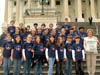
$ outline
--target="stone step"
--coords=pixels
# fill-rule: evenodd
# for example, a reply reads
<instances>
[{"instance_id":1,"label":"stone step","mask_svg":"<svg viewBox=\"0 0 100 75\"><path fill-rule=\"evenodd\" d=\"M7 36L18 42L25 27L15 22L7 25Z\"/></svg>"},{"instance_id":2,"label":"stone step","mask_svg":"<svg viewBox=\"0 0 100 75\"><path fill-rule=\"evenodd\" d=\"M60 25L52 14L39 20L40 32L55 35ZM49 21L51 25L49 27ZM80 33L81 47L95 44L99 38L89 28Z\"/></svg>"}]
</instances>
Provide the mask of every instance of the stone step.
<instances>
[{"instance_id":1,"label":"stone step","mask_svg":"<svg viewBox=\"0 0 100 75\"><path fill-rule=\"evenodd\" d=\"M100 75L100 70L96 70L96 71L95 75ZM43 75L47 75L48 71L43 71ZM5 73L2 71L0 71L0 75L3 75ZM89 75L87 73L87 70L84 70L85 74L85 75ZM76 75L75 71L72 71L72 75ZM10 71L10 75L13 75L13 71L14 70ZM30 75L33 75L34 71L29 72L32 74ZM21 75L23 74L23 71L21 71L20 74ZM55 75L55 71L53 71L53 75Z\"/></svg>"}]
</instances>

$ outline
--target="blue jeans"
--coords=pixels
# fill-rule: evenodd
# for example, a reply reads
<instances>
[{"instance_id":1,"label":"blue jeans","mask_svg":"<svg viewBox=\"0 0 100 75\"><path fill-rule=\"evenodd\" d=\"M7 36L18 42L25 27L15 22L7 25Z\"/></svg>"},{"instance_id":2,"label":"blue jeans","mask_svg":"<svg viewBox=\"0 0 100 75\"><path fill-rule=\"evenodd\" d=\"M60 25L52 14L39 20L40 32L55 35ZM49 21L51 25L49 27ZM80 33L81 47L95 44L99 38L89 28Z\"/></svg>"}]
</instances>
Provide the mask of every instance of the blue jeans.
<instances>
[{"instance_id":1,"label":"blue jeans","mask_svg":"<svg viewBox=\"0 0 100 75\"><path fill-rule=\"evenodd\" d=\"M23 75L30 75L31 62L31 59L26 59L28 60L24 61L24 71Z\"/></svg>"},{"instance_id":2,"label":"blue jeans","mask_svg":"<svg viewBox=\"0 0 100 75\"><path fill-rule=\"evenodd\" d=\"M49 58L49 63L48 61L49 65L48 75L52 75L53 71L53 67L55 60L55 58Z\"/></svg>"},{"instance_id":3,"label":"blue jeans","mask_svg":"<svg viewBox=\"0 0 100 75\"><path fill-rule=\"evenodd\" d=\"M21 63L21 59L14 59L14 75L20 75L20 71Z\"/></svg>"},{"instance_id":4,"label":"blue jeans","mask_svg":"<svg viewBox=\"0 0 100 75\"><path fill-rule=\"evenodd\" d=\"M10 63L10 58L8 58L4 57L4 75L9 75L10 67L11 61Z\"/></svg>"},{"instance_id":5,"label":"blue jeans","mask_svg":"<svg viewBox=\"0 0 100 75\"><path fill-rule=\"evenodd\" d=\"M72 75L72 59L67 59L69 60L65 63L66 65L65 71L65 75Z\"/></svg>"},{"instance_id":6,"label":"blue jeans","mask_svg":"<svg viewBox=\"0 0 100 75\"><path fill-rule=\"evenodd\" d=\"M34 67L34 75L42 75L42 63L40 58L36 63Z\"/></svg>"}]
</instances>

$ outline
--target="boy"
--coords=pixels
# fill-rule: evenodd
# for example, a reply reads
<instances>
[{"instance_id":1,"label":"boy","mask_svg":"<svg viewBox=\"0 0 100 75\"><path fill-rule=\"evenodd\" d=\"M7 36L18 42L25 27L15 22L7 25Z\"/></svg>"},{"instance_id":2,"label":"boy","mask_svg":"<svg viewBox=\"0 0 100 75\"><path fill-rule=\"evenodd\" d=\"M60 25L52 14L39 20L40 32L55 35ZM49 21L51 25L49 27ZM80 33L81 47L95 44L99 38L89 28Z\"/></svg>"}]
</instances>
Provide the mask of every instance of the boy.
<instances>
[{"instance_id":1,"label":"boy","mask_svg":"<svg viewBox=\"0 0 100 75\"><path fill-rule=\"evenodd\" d=\"M10 26L8 28L8 32L11 36L15 33L15 29L16 29L14 25L15 23L15 21L13 20L11 21L10 22Z\"/></svg>"},{"instance_id":2,"label":"boy","mask_svg":"<svg viewBox=\"0 0 100 75\"><path fill-rule=\"evenodd\" d=\"M83 67L82 64L84 60L85 62L85 54L83 46L81 42L80 43L80 38L81 37L77 36L75 38L75 44L73 44L72 56L74 63L75 61L76 73L78 75L84 75Z\"/></svg>"}]
</instances>

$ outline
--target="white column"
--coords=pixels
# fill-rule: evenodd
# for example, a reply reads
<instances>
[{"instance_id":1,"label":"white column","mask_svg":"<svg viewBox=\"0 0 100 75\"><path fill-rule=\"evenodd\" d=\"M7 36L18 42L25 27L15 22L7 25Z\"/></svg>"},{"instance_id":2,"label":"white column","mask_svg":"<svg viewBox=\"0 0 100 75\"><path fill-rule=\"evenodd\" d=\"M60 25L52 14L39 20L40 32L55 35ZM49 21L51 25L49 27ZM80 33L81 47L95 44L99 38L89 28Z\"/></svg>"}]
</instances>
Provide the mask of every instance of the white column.
<instances>
[{"instance_id":1,"label":"white column","mask_svg":"<svg viewBox=\"0 0 100 75\"><path fill-rule=\"evenodd\" d=\"M5 0L5 10L4 19L4 23L2 25L2 29L3 31L6 27L7 29L8 23L8 0Z\"/></svg>"},{"instance_id":2,"label":"white column","mask_svg":"<svg viewBox=\"0 0 100 75\"><path fill-rule=\"evenodd\" d=\"M16 8L16 26L18 26L19 22L20 10L20 0L16 0L18 1L15 3L17 3Z\"/></svg>"},{"instance_id":3,"label":"white column","mask_svg":"<svg viewBox=\"0 0 100 75\"><path fill-rule=\"evenodd\" d=\"M98 6L98 17L100 20L100 0L97 0Z\"/></svg>"},{"instance_id":4,"label":"white column","mask_svg":"<svg viewBox=\"0 0 100 75\"><path fill-rule=\"evenodd\" d=\"M8 0L6 0L5 3L5 12L4 19L4 23L8 24Z\"/></svg>"},{"instance_id":5,"label":"white column","mask_svg":"<svg viewBox=\"0 0 100 75\"><path fill-rule=\"evenodd\" d=\"M83 22L84 21L82 17L82 1L80 0L76 0L76 6L75 4L76 8L74 9L78 10L76 12L78 22Z\"/></svg>"},{"instance_id":6,"label":"white column","mask_svg":"<svg viewBox=\"0 0 100 75\"><path fill-rule=\"evenodd\" d=\"M28 9L31 9L31 0L28 0Z\"/></svg>"},{"instance_id":7,"label":"white column","mask_svg":"<svg viewBox=\"0 0 100 75\"><path fill-rule=\"evenodd\" d=\"M9 15L8 16L8 23L10 23L11 19L12 21L13 13L13 2L15 1L11 0L8 0L8 5L9 3L8 9L9 7L8 11Z\"/></svg>"},{"instance_id":8,"label":"white column","mask_svg":"<svg viewBox=\"0 0 100 75\"><path fill-rule=\"evenodd\" d=\"M93 18L94 20L96 18L95 9L95 5L94 0L90 0L90 3L91 15Z\"/></svg>"},{"instance_id":9,"label":"white column","mask_svg":"<svg viewBox=\"0 0 100 75\"><path fill-rule=\"evenodd\" d=\"M88 18L90 17L90 9L89 4L89 0L85 0L86 2L86 7L85 5L86 12L85 10L86 14L86 19L88 22Z\"/></svg>"},{"instance_id":10,"label":"white column","mask_svg":"<svg viewBox=\"0 0 100 75\"><path fill-rule=\"evenodd\" d=\"M64 19L67 18L68 18L69 22L70 20L69 15L69 11L68 0L63 0L63 6L64 14L63 12Z\"/></svg>"},{"instance_id":11,"label":"white column","mask_svg":"<svg viewBox=\"0 0 100 75\"><path fill-rule=\"evenodd\" d=\"M38 0L37 4L38 8L41 8L40 1L41 0Z\"/></svg>"},{"instance_id":12,"label":"white column","mask_svg":"<svg viewBox=\"0 0 100 75\"><path fill-rule=\"evenodd\" d=\"M56 6L56 1L55 0L51 0L51 8L55 8Z\"/></svg>"},{"instance_id":13,"label":"white column","mask_svg":"<svg viewBox=\"0 0 100 75\"><path fill-rule=\"evenodd\" d=\"M24 6L24 1L22 0L20 2L20 23L23 23L24 21L23 16L24 12L23 14L24 8L23 10Z\"/></svg>"}]
</instances>

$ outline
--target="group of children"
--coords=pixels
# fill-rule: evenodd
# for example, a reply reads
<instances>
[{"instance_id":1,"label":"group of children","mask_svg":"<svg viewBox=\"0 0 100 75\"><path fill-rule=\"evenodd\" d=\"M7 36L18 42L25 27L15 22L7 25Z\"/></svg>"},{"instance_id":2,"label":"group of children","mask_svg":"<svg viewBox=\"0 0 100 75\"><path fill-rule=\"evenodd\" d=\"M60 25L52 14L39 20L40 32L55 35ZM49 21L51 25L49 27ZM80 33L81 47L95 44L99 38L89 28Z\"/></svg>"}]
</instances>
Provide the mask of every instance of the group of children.
<instances>
[{"instance_id":1,"label":"group of children","mask_svg":"<svg viewBox=\"0 0 100 75\"><path fill-rule=\"evenodd\" d=\"M0 62L2 58L4 61L4 75L9 75L11 63L11 61L13 61L14 69L14 75L20 75L20 71L21 65L22 63L23 65L24 70L23 75L30 75L30 71L31 67L34 67L34 75L42 75L42 67L43 63L47 63L48 61L48 75L53 75L53 68L55 63L56 65L56 75L71 75L72 73L72 62L75 62L76 67L75 65L76 73L78 75L84 75L83 66L82 67L82 62L85 61L85 54L83 45L84 37L88 36L87 35L85 31L84 33L84 27L80 27L79 30L79 31L75 29L75 25L68 25L67 20L65 20L65 24L62 25L58 24L57 25L55 29L53 28L53 24L49 24L49 28L46 28L45 24L42 24L41 27L38 27L38 24L35 23L34 26L34 28L30 29L30 26L28 26L25 28L23 28L23 24L21 23L19 27L15 27L14 24L16 22L12 21L11 20L10 25L7 30L8 33L6 33L5 37L2 42L1 49L1 51ZM65 62L65 67L64 65ZM23 60L23 64L22 62Z\"/></svg>"}]
</instances>

